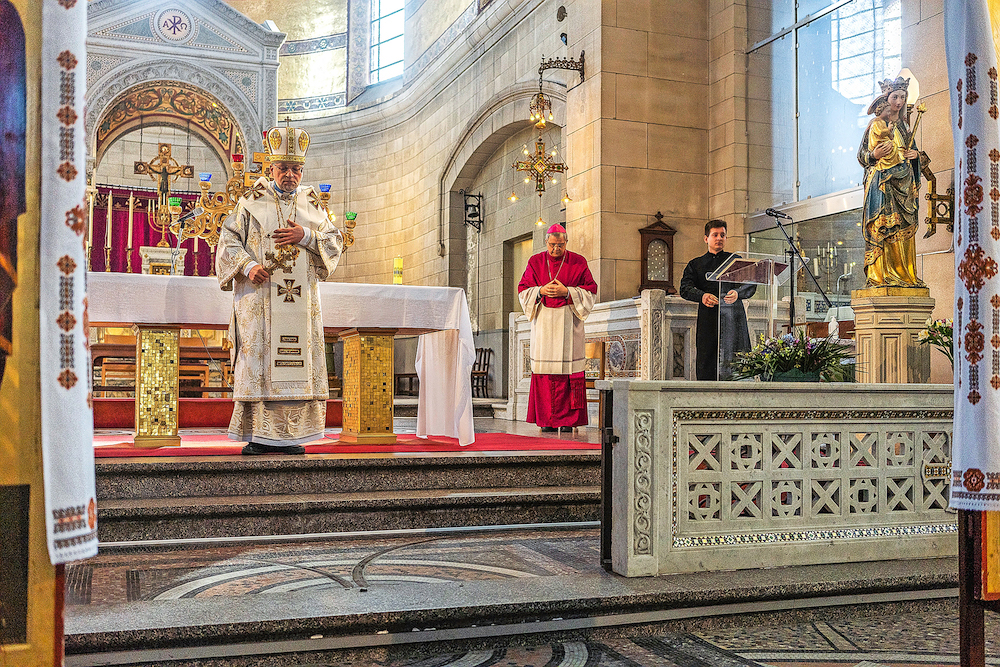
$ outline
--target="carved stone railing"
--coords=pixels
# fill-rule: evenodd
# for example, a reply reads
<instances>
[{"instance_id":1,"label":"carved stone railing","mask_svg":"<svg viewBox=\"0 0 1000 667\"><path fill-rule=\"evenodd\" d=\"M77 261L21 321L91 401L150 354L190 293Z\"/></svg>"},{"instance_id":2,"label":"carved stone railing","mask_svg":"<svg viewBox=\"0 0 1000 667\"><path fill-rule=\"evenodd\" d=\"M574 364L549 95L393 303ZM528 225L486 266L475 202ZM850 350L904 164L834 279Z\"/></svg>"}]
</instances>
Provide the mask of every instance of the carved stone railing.
<instances>
[{"instance_id":1,"label":"carved stone railing","mask_svg":"<svg viewBox=\"0 0 1000 667\"><path fill-rule=\"evenodd\" d=\"M604 360L602 377L599 359L591 360L587 375L589 379L617 379L622 378L652 380L695 379L695 339L698 305L675 296L668 296L661 290L644 290L640 297L596 304L585 324L586 341L602 347ZM509 317L509 380L507 409L494 411L497 417L524 421L526 414L531 372L529 362L530 323L522 313L512 313ZM751 340L756 342L767 326L766 302L752 299L747 305ZM779 304L778 318L787 318L788 304ZM590 421L596 425L596 403Z\"/></svg>"},{"instance_id":2,"label":"carved stone railing","mask_svg":"<svg viewBox=\"0 0 1000 667\"><path fill-rule=\"evenodd\" d=\"M728 382L651 382L618 380L601 386L613 386L615 445L613 451L612 513L612 555L614 572L631 577L702 571L945 556L957 554L956 516L947 509L952 437L953 393L952 385L920 385Z\"/></svg>"}]
</instances>

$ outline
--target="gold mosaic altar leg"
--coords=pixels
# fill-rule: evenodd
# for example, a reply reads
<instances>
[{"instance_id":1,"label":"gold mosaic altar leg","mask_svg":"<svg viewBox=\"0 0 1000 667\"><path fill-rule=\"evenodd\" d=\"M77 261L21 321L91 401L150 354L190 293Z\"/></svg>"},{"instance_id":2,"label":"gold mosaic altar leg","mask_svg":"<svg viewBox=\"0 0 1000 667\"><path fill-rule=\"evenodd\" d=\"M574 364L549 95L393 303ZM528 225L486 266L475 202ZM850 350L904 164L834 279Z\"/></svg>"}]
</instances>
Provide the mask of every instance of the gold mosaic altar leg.
<instances>
[{"instance_id":1,"label":"gold mosaic altar leg","mask_svg":"<svg viewBox=\"0 0 1000 667\"><path fill-rule=\"evenodd\" d=\"M161 325L150 326L136 325L132 328L136 339L135 420L135 446L145 448L181 445L178 433L179 360L180 328Z\"/></svg>"},{"instance_id":2,"label":"gold mosaic altar leg","mask_svg":"<svg viewBox=\"0 0 1000 667\"><path fill-rule=\"evenodd\" d=\"M394 329L352 329L340 334L344 343L343 430L339 438L341 442L365 444L394 444L397 438L393 430L393 343Z\"/></svg>"}]
</instances>

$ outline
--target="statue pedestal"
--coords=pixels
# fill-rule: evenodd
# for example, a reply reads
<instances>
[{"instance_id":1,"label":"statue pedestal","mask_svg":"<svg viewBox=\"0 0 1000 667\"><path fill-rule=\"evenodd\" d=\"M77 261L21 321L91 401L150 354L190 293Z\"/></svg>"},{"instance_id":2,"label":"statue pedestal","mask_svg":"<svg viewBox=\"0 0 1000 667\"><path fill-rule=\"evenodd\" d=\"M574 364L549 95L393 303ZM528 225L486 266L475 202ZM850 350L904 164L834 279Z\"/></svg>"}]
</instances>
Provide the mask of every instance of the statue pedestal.
<instances>
[{"instance_id":1,"label":"statue pedestal","mask_svg":"<svg viewBox=\"0 0 1000 667\"><path fill-rule=\"evenodd\" d=\"M184 266L187 249L183 248L177 249L168 247L152 246L140 246L141 270L142 274L165 275L184 275Z\"/></svg>"},{"instance_id":2,"label":"statue pedestal","mask_svg":"<svg viewBox=\"0 0 1000 667\"><path fill-rule=\"evenodd\" d=\"M855 335L857 354L856 378L859 383L926 383L930 376L930 346L918 343L918 333L926 327L926 320L931 316L935 303L927 288L877 287L852 291L851 305L855 314Z\"/></svg>"}]
</instances>

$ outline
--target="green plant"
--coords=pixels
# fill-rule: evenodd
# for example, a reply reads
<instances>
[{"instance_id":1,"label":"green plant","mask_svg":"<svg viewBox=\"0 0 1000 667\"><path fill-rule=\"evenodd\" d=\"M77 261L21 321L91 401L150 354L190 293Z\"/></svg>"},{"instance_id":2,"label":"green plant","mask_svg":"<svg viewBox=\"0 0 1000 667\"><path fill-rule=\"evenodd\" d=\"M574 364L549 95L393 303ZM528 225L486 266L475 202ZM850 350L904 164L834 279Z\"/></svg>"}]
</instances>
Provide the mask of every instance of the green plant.
<instances>
[{"instance_id":1,"label":"green plant","mask_svg":"<svg viewBox=\"0 0 1000 667\"><path fill-rule=\"evenodd\" d=\"M732 364L733 379L742 379L757 377L769 382L775 374L787 372L796 369L804 373L816 373L822 381L844 382L850 378L852 369L849 364L853 356L850 348L829 337L815 339L806 337L803 331L767 339L762 336L760 342L751 351L738 353Z\"/></svg>"},{"instance_id":2,"label":"green plant","mask_svg":"<svg viewBox=\"0 0 1000 667\"><path fill-rule=\"evenodd\" d=\"M937 348L943 352L948 359L954 369L953 319L941 319L935 320L928 318L925 329L921 330L918 334L918 340L920 343L930 345Z\"/></svg>"}]
</instances>

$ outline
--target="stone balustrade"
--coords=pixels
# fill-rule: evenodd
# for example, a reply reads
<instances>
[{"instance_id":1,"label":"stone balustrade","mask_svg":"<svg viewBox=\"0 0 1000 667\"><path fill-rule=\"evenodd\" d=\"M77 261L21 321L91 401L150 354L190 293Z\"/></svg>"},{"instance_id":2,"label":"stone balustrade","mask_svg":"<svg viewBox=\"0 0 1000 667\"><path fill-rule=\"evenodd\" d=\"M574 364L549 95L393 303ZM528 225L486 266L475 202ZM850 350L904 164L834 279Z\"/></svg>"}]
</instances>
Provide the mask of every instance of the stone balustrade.
<instances>
[{"instance_id":1,"label":"stone balustrade","mask_svg":"<svg viewBox=\"0 0 1000 667\"><path fill-rule=\"evenodd\" d=\"M588 361L587 377L592 380L625 378L650 380L695 379L695 339L698 305L674 295L667 296L662 290L644 290L640 297L596 304L585 324L586 340L593 356ZM508 398L506 411L495 407L496 417L524 421L526 414L531 372L529 359L530 323L522 313L511 313L509 317L509 346ZM760 298L747 302L748 324L752 341L756 342L767 329L767 303ZM779 303L777 316L782 323L788 319L788 303ZM597 425L595 402L591 411L591 425ZM592 389L589 399L596 400L596 393ZM804 312L804 307L797 306L799 312Z\"/></svg>"},{"instance_id":2,"label":"stone balustrade","mask_svg":"<svg viewBox=\"0 0 1000 667\"><path fill-rule=\"evenodd\" d=\"M956 515L947 510L951 455L953 407L953 385L655 381L615 380L597 385L613 389L614 431L612 501L612 552L614 572L630 577L702 571L945 556L957 554Z\"/></svg>"}]
</instances>

